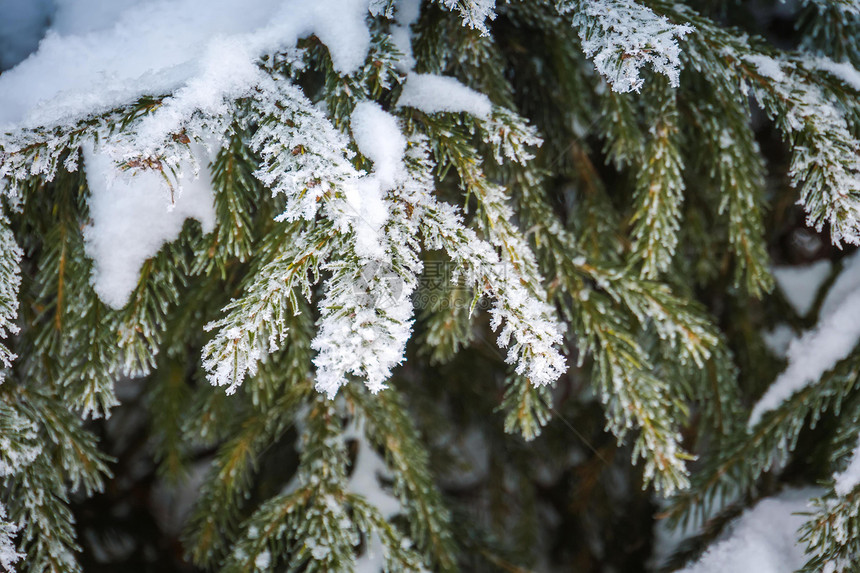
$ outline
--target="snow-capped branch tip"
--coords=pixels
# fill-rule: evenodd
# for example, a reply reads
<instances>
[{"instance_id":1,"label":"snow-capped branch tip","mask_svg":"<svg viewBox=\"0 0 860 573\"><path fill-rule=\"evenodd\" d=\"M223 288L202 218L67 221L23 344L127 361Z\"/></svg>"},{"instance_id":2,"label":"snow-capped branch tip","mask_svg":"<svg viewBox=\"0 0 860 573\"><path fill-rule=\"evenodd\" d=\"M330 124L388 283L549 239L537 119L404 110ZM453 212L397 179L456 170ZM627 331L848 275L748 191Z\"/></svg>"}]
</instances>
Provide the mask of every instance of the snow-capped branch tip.
<instances>
[{"instance_id":1,"label":"snow-capped branch tip","mask_svg":"<svg viewBox=\"0 0 860 573\"><path fill-rule=\"evenodd\" d=\"M668 78L672 87L678 87L681 68L679 41L694 30L691 26L674 24L666 18L631 0L569 0L558 3L560 13L573 13L572 24L578 30L585 55L594 61L595 69L602 75L615 91L620 93L639 92L644 83L639 71L646 65Z\"/></svg>"}]
</instances>

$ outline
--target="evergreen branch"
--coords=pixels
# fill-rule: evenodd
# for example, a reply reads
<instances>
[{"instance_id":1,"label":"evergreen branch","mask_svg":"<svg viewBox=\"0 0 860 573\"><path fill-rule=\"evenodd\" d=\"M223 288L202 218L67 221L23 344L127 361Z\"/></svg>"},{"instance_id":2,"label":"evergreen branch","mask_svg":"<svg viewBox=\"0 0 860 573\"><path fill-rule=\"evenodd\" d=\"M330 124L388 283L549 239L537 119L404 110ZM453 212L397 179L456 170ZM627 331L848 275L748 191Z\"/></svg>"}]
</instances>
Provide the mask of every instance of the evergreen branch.
<instances>
[{"instance_id":1,"label":"evergreen branch","mask_svg":"<svg viewBox=\"0 0 860 573\"><path fill-rule=\"evenodd\" d=\"M860 490L856 489L843 496L827 496L813 500L815 510L801 528L800 542L807 544L807 553L809 557L802 570L803 573L811 573L819 571L847 572L855 569L860 549L860 494Z\"/></svg>"},{"instance_id":2,"label":"evergreen branch","mask_svg":"<svg viewBox=\"0 0 860 573\"><path fill-rule=\"evenodd\" d=\"M0 566L8 573L14 573L15 564L25 555L16 551L12 537L18 532L19 527L13 523L6 521L6 510L4 506L0 505Z\"/></svg>"},{"instance_id":3,"label":"evergreen branch","mask_svg":"<svg viewBox=\"0 0 860 573\"><path fill-rule=\"evenodd\" d=\"M238 122L234 122L229 133L227 145L220 150L212 164L211 172L215 201L216 218L218 223L212 237L211 247L202 252L194 269L194 273L209 272L217 268L223 279L229 261L233 259L243 262L251 258L254 242L252 217L255 213L261 192L260 185L254 174L257 163L247 145L248 133Z\"/></svg>"},{"instance_id":4,"label":"evergreen branch","mask_svg":"<svg viewBox=\"0 0 860 573\"><path fill-rule=\"evenodd\" d=\"M26 555L24 571L28 573L76 573L82 571L73 554L80 549L75 540L74 519L67 505L69 493L82 489L87 496L102 489L104 477L112 477L107 465L109 458L98 450L93 436L82 427L81 420L57 398L29 389L25 390L19 386L14 401L10 403L15 416L25 424L17 429L22 431L18 438L26 443L12 447L5 455L15 454L13 473L5 473L6 499L11 519L19 524L24 524L19 541L19 550ZM38 432L38 440L27 446L26 442L34 438L33 429Z\"/></svg>"},{"instance_id":5,"label":"evergreen branch","mask_svg":"<svg viewBox=\"0 0 860 573\"><path fill-rule=\"evenodd\" d=\"M43 453L36 461L23 469L10 484L8 505L11 519L20 524L25 524L18 541L18 548L25 556L21 573L83 573L75 555L81 548L76 541L73 516L67 504L66 494L61 478L54 469L47 455Z\"/></svg>"},{"instance_id":6,"label":"evergreen branch","mask_svg":"<svg viewBox=\"0 0 860 573\"><path fill-rule=\"evenodd\" d=\"M537 387L529 384L527 379L513 374L505 385L505 393L502 401L497 409L506 412L504 426L505 432L520 434L527 441L532 441L541 434L542 428L551 420L552 396L549 388L545 386Z\"/></svg>"},{"instance_id":7,"label":"evergreen branch","mask_svg":"<svg viewBox=\"0 0 860 573\"><path fill-rule=\"evenodd\" d=\"M690 489L678 495L663 516L684 523L692 517L693 510L698 509L704 514L715 499L728 499L751 492L759 477L766 471L779 468L794 449L800 432L808 424L813 427L825 411L838 414L844 399L855 387L860 377L860 355L855 351L852 355L841 361L818 381L799 390L777 408L764 414L759 422L747 432L740 431L723 443L719 453L706 461L705 465L698 473Z\"/></svg>"},{"instance_id":8,"label":"evergreen branch","mask_svg":"<svg viewBox=\"0 0 860 573\"><path fill-rule=\"evenodd\" d=\"M858 157L860 142L853 136L843 115L826 97L822 89L808 79L808 73L800 64L786 57L774 57L770 52L752 44L743 35L733 35L686 7L654 2L660 12L676 19L692 23L698 31L690 37L691 56L698 71L719 82L727 75L735 76L752 93L774 121L784 138L792 144L791 183L800 190L800 200L807 213L807 223L818 230L828 223L833 242L838 245L843 241L853 244L860 242L860 186L860 161Z\"/></svg>"},{"instance_id":9,"label":"evergreen branch","mask_svg":"<svg viewBox=\"0 0 860 573\"><path fill-rule=\"evenodd\" d=\"M328 114L335 126L344 132L349 125L352 112L357 102L365 100L380 100L395 86L403 81L397 71L397 65L403 58L389 35L375 31L372 36L371 45L364 65L351 75L342 75L334 67L328 52L321 43L315 43L309 50L309 58L311 66L323 73L325 77L324 95Z\"/></svg>"},{"instance_id":10,"label":"evergreen branch","mask_svg":"<svg viewBox=\"0 0 860 573\"><path fill-rule=\"evenodd\" d=\"M583 355L592 354L594 362L594 381L607 408L608 426L620 439L631 426L643 430L637 441L636 454L646 458L646 479L655 478L657 487L668 492L686 486L686 471L682 462L690 457L678 445L679 435L671 420L686 417L686 407L676 398L671 398L668 386L649 373L653 362L636 340L633 324L652 325L681 363L702 368L720 342L715 330L696 306L676 297L663 284L629 276L625 270L600 267L585 260L571 236L561 226L543 198L541 189L534 185L522 185L521 212L535 234L535 243L546 253L542 258L550 268L546 273L559 283L554 294L569 321ZM705 404L720 404L736 394L732 378L716 377L719 386Z\"/></svg>"},{"instance_id":11,"label":"evergreen branch","mask_svg":"<svg viewBox=\"0 0 860 573\"><path fill-rule=\"evenodd\" d=\"M532 383L539 386L553 383L563 371L564 359L556 348L562 341L554 316L547 304L535 298L530 289L518 280L520 274L511 272L501 263L490 245L478 239L474 232L462 226L459 214L448 205L427 203L422 223L422 233L430 248L443 248L454 263L466 272L466 279L476 294L475 303L482 292L493 299L491 326L495 329L504 324L497 341L500 347L508 347L507 363L516 365L516 372L529 378Z\"/></svg>"},{"instance_id":12,"label":"evergreen branch","mask_svg":"<svg viewBox=\"0 0 860 573\"><path fill-rule=\"evenodd\" d=\"M184 543L186 550L194 563L204 567L211 567L227 550L237 527L243 505L250 494L254 475L258 468L260 456L269 445L278 441L288 427L292 425L299 405L308 395L310 384L305 380L288 386L285 393L269 406L253 411L242 421L237 434L220 447L214 464L207 477L186 528Z\"/></svg>"},{"instance_id":13,"label":"evergreen branch","mask_svg":"<svg viewBox=\"0 0 860 573\"><path fill-rule=\"evenodd\" d=\"M420 551L429 557L429 563L435 570L454 571L456 564L454 542L451 533L451 518L433 481L426 449L421 440L403 401L395 390L391 389L374 397L369 396L363 390L351 386L349 394L364 416L365 423L364 428L368 438L374 445L383 449L388 464L394 475L394 490L406 512L411 529L411 537L417 544Z\"/></svg>"},{"instance_id":14,"label":"evergreen branch","mask_svg":"<svg viewBox=\"0 0 860 573\"><path fill-rule=\"evenodd\" d=\"M434 213L428 212L423 221L425 237L433 237L433 243L438 245L438 236L453 262L462 268L471 268L476 273L467 278L473 282L476 294L494 290L496 301L493 311L493 329L498 328L504 318L507 322L498 339L500 347L507 347L512 335L517 342L509 348L507 363L518 363L517 374L526 375L535 385L544 385L555 381L564 369L564 359L554 347L562 341L554 308L546 303L547 295L530 247L512 221L513 215L503 189L489 183L481 170L476 151L454 135L450 126L446 126L444 119L422 115L422 120L442 174L450 164L456 169L465 192L474 194L479 204L489 242L501 252L501 264L482 246L479 250L468 245L478 240L466 231L454 228L459 218L457 214L442 207ZM535 360L532 366L525 366L527 361ZM522 357L518 358L516 353L522 348Z\"/></svg>"},{"instance_id":15,"label":"evergreen branch","mask_svg":"<svg viewBox=\"0 0 860 573\"><path fill-rule=\"evenodd\" d=\"M165 360L156 368L148 397L150 408L154 438L154 459L158 466L158 472L169 482L176 483L186 476L186 466L188 453L183 442L182 414L187 406L190 393L185 377L184 363L174 360Z\"/></svg>"},{"instance_id":16,"label":"evergreen branch","mask_svg":"<svg viewBox=\"0 0 860 573\"><path fill-rule=\"evenodd\" d=\"M633 245L633 258L642 262L642 276L653 279L668 268L677 247L684 187L682 176L683 160L680 155L679 143L678 115L674 92L667 87L655 89L654 115L651 119L650 138L645 148L645 158L637 173L634 197L634 212L631 218Z\"/></svg>"},{"instance_id":17,"label":"evergreen branch","mask_svg":"<svg viewBox=\"0 0 860 573\"><path fill-rule=\"evenodd\" d=\"M474 338L470 317L462 311L463 296L467 300L471 300L471 294L461 285L452 283L434 276L427 276L428 269L435 269L449 264L449 260L424 259L425 276L419 283L415 298L415 306L421 309L419 320L425 325L420 340L420 351L428 356L432 364L443 364L452 360L459 350L469 345ZM447 272L442 278L448 279Z\"/></svg>"},{"instance_id":18,"label":"evergreen branch","mask_svg":"<svg viewBox=\"0 0 860 573\"><path fill-rule=\"evenodd\" d=\"M641 68L647 65L667 77L672 87L678 87L681 64L679 57L680 51L678 41L694 30L691 26L673 24L666 18L655 13L650 9L632 0L562 0L556 3L561 14L571 13L573 26L578 29L583 49L587 57L593 59L595 68L605 78L615 91L622 93L640 90L644 82L640 75Z\"/></svg>"},{"instance_id":19,"label":"evergreen branch","mask_svg":"<svg viewBox=\"0 0 860 573\"><path fill-rule=\"evenodd\" d=\"M216 336L203 348L203 364L210 382L219 386L227 386L228 395L234 393L247 374L254 375L258 362L273 349L278 348L287 336L288 313L298 311L297 289L310 298L311 272L318 280L320 264L340 243L337 236L329 233L330 226L322 222L306 233L296 224L289 231L294 241L258 272L248 290L241 298L235 299L223 309L226 316L207 325L207 330L217 330Z\"/></svg>"},{"instance_id":20,"label":"evergreen branch","mask_svg":"<svg viewBox=\"0 0 860 573\"><path fill-rule=\"evenodd\" d=\"M635 165L643 155L643 135L638 123L636 110L632 96L620 94L613 90L608 90L601 94L600 130L606 139L603 149L608 161L613 163L619 169L627 165Z\"/></svg>"},{"instance_id":21,"label":"evergreen branch","mask_svg":"<svg viewBox=\"0 0 860 573\"><path fill-rule=\"evenodd\" d=\"M495 11L495 0L435 0L439 5L449 10L457 10L460 14L464 25L479 32L483 36L489 35L488 20L494 20L496 16Z\"/></svg>"},{"instance_id":22,"label":"evergreen branch","mask_svg":"<svg viewBox=\"0 0 860 573\"><path fill-rule=\"evenodd\" d=\"M371 566L378 559L374 552L382 552L385 572L395 573L420 573L427 571L419 554L410 547L409 540L403 537L399 532L380 512L376 507L358 495L348 495L347 502L353 510L353 518L359 530L366 532L365 537L367 545L363 559L367 561L368 565L357 563L355 568Z\"/></svg>"},{"instance_id":23,"label":"evergreen branch","mask_svg":"<svg viewBox=\"0 0 860 573\"><path fill-rule=\"evenodd\" d=\"M711 177L716 180L720 194L719 213L728 215L729 243L735 255L735 285L744 287L752 296L758 296L773 289L773 279L770 274L761 211L765 206L763 198L765 166L750 123L749 103L745 98L737 96L735 85L724 76L710 78L707 84L696 78L690 78L690 98L696 99L686 105L697 131L690 136L692 142L702 146L701 159L711 164Z\"/></svg>"},{"instance_id":24,"label":"evergreen branch","mask_svg":"<svg viewBox=\"0 0 860 573\"><path fill-rule=\"evenodd\" d=\"M290 490L267 501L242 525L244 534L234 546L233 551L222 569L224 573L249 572L264 568L256 564L263 563L267 569L272 561L272 554L289 556L287 571L353 571L355 566L354 548L359 542L359 533L346 511L346 470L347 460L340 419L332 402L320 395L313 397L312 407L303 421L302 452L299 471Z\"/></svg>"},{"instance_id":25,"label":"evergreen branch","mask_svg":"<svg viewBox=\"0 0 860 573\"><path fill-rule=\"evenodd\" d=\"M21 284L20 267L20 262L24 252L18 245L10 228L8 219L4 213L0 212L0 339L4 339L19 332L19 328L15 322L18 312L18 292ZM6 344L0 343L0 365L4 371L12 367L12 361L17 357ZM0 385L6 374L0 373Z\"/></svg>"}]
</instances>

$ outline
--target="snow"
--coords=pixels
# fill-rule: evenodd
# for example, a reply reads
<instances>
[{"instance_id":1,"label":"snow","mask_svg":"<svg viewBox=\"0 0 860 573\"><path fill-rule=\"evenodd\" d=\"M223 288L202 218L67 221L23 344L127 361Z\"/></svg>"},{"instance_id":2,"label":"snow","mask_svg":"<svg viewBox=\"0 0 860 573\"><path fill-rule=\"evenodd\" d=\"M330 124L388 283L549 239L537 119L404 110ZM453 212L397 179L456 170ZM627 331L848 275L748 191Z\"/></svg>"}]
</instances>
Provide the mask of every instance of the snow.
<instances>
[{"instance_id":1,"label":"snow","mask_svg":"<svg viewBox=\"0 0 860 573\"><path fill-rule=\"evenodd\" d=\"M395 23L390 28L390 34L393 43L399 51L403 53L403 56L396 66L397 70L402 73L406 73L414 68L415 62L412 47L412 42L411 25L415 23L420 16L420 12L421 4L420 0L401 0L396 3Z\"/></svg>"},{"instance_id":2,"label":"snow","mask_svg":"<svg viewBox=\"0 0 860 573\"><path fill-rule=\"evenodd\" d=\"M787 323L780 323L770 330L761 332L765 346L776 356L781 358L785 358L792 342L796 338L794 330Z\"/></svg>"},{"instance_id":3,"label":"snow","mask_svg":"<svg viewBox=\"0 0 860 573\"><path fill-rule=\"evenodd\" d=\"M385 570L385 548L381 541L377 532L374 531L369 534L364 553L355 560L354 573L379 573Z\"/></svg>"},{"instance_id":4,"label":"snow","mask_svg":"<svg viewBox=\"0 0 860 573\"><path fill-rule=\"evenodd\" d=\"M486 21L495 19L495 0L437 0L438 3L450 10L459 10L464 25L479 31L483 35L489 35L489 30Z\"/></svg>"},{"instance_id":5,"label":"snow","mask_svg":"<svg viewBox=\"0 0 860 573\"><path fill-rule=\"evenodd\" d=\"M267 549L256 556L254 563L256 568L260 570L265 570L269 568L271 563L271 554Z\"/></svg>"},{"instance_id":6,"label":"snow","mask_svg":"<svg viewBox=\"0 0 860 573\"><path fill-rule=\"evenodd\" d=\"M10 68L24 59L37 48L39 42L48 24L52 6L50 0L0 0L0 48L0 71Z\"/></svg>"},{"instance_id":7,"label":"snow","mask_svg":"<svg viewBox=\"0 0 860 573\"><path fill-rule=\"evenodd\" d=\"M326 291L322 302L318 333L311 346L319 354L313 359L317 370L316 388L332 397L347 380L347 373L364 377L367 387L374 393L383 389L393 367L402 362L411 330L413 309L409 297L414 289L421 264L415 253L417 249L413 232L403 230L401 226L412 224L402 217L388 224L393 202L385 195L408 182L403 160L406 143L394 117L370 101L357 104L351 116L352 133L360 152L373 162L373 172L344 182L345 214L354 233L352 248L361 262L358 266L333 261L325 267L334 273L326 283Z\"/></svg>"},{"instance_id":8,"label":"snow","mask_svg":"<svg viewBox=\"0 0 860 573\"><path fill-rule=\"evenodd\" d=\"M401 132L394 116L382 110L378 103L370 102L360 102L355 108L351 117L351 128L354 139L361 153L374 163L374 172L382 188L388 190L394 187L397 179L405 176L403 165L403 157L406 147L406 141Z\"/></svg>"},{"instance_id":9,"label":"snow","mask_svg":"<svg viewBox=\"0 0 860 573\"><path fill-rule=\"evenodd\" d=\"M345 440L354 439L357 443L357 453L353 468L346 486L347 491L363 496L367 502L376 507L385 518L389 519L403 511L400 501L394 496L383 488L380 482L380 478L390 477L390 473L384 460L365 436L363 428L363 420L354 418L346 429L343 436Z\"/></svg>"},{"instance_id":10,"label":"snow","mask_svg":"<svg viewBox=\"0 0 860 573\"><path fill-rule=\"evenodd\" d=\"M860 482L860 439L858 443L853 451L851 459L848 465L845 469L834 476L835 483L834 488L835 492L840 496L844 496L850 493Z\"/></svg>"},{"instance_id":11,"label":"snow","mask_svg":"<svg viewBox=\"0 0 860 573\"><path fill-rule=\"evenodd\" d=\"M775 267L772 271L778 285L788 301L800 316L805 316L811 309L820 287L830 274L832 267L831 261L823 259L806 266Z\"/></svg>"},{"instance_id":12,"label":"snow","mask_svg":"<svg viewBox=\"0 0 860 573\"><path fill-rule=\"evenodd\" d=\"M122 308L137 285L141 266L149 258L155 255L164 244L177 238L187 217L199 220L205 233L213 230L215 222L214 197L206 164L209 160L201 148L195 147L200 169L199 178L184 182L180 193L176 193L171 205L171 192L160 171L121 172L106 151L94 149L91 144L84 147L84 157L87 180L91 195L88 200L91 222L84 230L86 254L93 259L94 267L92 279L95 291L104 303L115 309ZM185 165L185 173L193 172L192 166Z\"/></svg>"},{"instance_id":13,"label":"snow","mask_svg":"<svg viewBox=\"0 0 860 573\"><path fill-rule=\"evenodd\" d=\"M753 409L749 422L750 428L758 422L764 413L777 407L794 393L819 378L839 361L848 356L860 339L860 288L857 288L860 271L860 259L855 254L846 264L845 269L836 282L823 303L817 326L791 343L787 351L788 367L771 385Z\"/></svg>"},{"instance_id":14,"label":"snow","mask_svg":"<svg viewBox=\"0 0 860 573\"><path fill-rule=\"evenodd\" d=\"M378 453L364 433L364 422L362 418L354 417L343 433L343 440L356 440L358 448L355 461L345 489L349 492L360 495L369 503L377 508L385 519L389 520L404 511L400 501L382 486L379 478L390 478L391 476L383 457ZM364 552L356 561L355 568L356 573L378 573L384 570L385 558L385 549L377 533L373 530L368 537L368 542Z\"/></svg>"},{"instance_id":15,"label":"snow","mask_svg":"<svg viewBox=\"0 0 860 573\"><path fill-rule=\"evenodd\" d=\"M784 83L789 80L782 68L779 61L769 56L761 54L754 54L743 57L745 60L755 65L759 73L779 83Z\"/></svg>"},{"instance_id":16,"label":"snow","mask_svg":"<svg viewBox=\"0 0 860 573\"><path fill-rule=\"evenodd\" d=\"M364 18L368 9L368 0L257 0L251 3L240 0L125 0L117 4L89 0L77 8L68 0L59 5L57 26L49 30L35 54L0 77L0 131L64 122L129 103L146 94L156 95L175 92L166 108L166 119L199 106L219 105L223 100L238 97L254 87L248 81L257 58L263 54L292 47L299 38L315 34L329 49L335 69L346 74L356 70L364 62L371 40Z\"/></svg>"},{"instance_id":17,"label":"snow","mask_svg":"<svg viewBox=\"0 0 860 573\"><path fill-rule=\"evenodd\" d=\"M820 309L820 316L831 316L844 303L847 297L860 288L860 250L842 259L843 268L837 278L829 289Z\"/></svg>"},{"instance_id":18,"label":"snow","mask_svg":"<svg viewBox=\"0 0 860 573\"><path fill-rule=\"evenodd\" d=\"M51 18L51 29L58 34L65 35L83 34L112 27L124 12L136 5L142 4L142 0L53 0L55 11Z\"/></svg>"},{"instance_id":19,"label":"snow","mask_svg":"<svg viewBox=\"0 0 860 573\"><path fill-rule=\"evenodd\" d=\"M752 508L745 511L730 527L729 534L711 546L697 562L684 568L681 573L787 573L800 569L806 561L804 554L805 545L798 542L797 529L805 522L805 517L797 513L811 510L809 501L818 491L813 489L788 490L777 496L764 499Z\"/></svg>"},{"instance_id":20,"label":"snow","mask_svg":"<svg viewBox=\"0 0 860 573\"><path fill-rule=\"evenodd\" d=\"M383 110L378 104L371 102L362 102L357 105L351 116L351 127L354 139L361 153L375 164L372 174L354 181L346 190L346 201L356 215L352 224L356 234L356 252L361 256L369 258L382 258L385 251L380 240L383 225L387 222L389 215L388 207L383 199L384 192L393 188L397 182L405 176L402 160L406 146L406 142L397 125L395 118Z\"/></svg>"},{"instance_id":21,"label":"snow","mask_svg":"<svg viewBox=\"0 0 860 573\"><path fill-rule=\"evenodd\" d=\"M14 564L20 560L24 555L16 551L14 542L12 538L18 531L18 526L12 523L6 521L6 508L0 503L0 568L9 573L15 572Z\"/></svg>"},{"instance_id":22,"label":"snow","mask_svg":"<svg viewBox=\"0 0 860 573\"><path fill-rule=\"evenodd\" d=\"M563 13L573 11L573 26L578 28L583 50L586 56L593 59L595 68L610 84L614 91L624 93L632 91L639 92L645 80L640 76L640 69L647 64L655 71L666 76L673 87L678 87L681 67L679 41L694 30L689 25L673 25L666 17L658 15L648 8L632 0L594 0L587 2L576 2L568 0L557 3Z\"/></svg>"},{"instance_id":23,"label":"snow","mask_svg":"<svg viewBox=\"0 0 860 573\"><path fill-rule=\"evenodd\" d=\"M860 91L860 72L850 62L842 62L838 63L826 57L819 57L810 60L811 66L828 72L840 79L853 89Z\"/></svg>"},{"instance_id":24,"label":"snow","mask_svg":"<svg viewBox=\"0 0 860 573\"><path fill-rule=\"evenodd\" d=\"M481 119L488 119L492 111L492 105L488 97L464 85L454 78L431 74L409 73L398 102L398 106L415 108L427 113L447 112L451 113L464 112Z\"/></svg>"}]
</instances>

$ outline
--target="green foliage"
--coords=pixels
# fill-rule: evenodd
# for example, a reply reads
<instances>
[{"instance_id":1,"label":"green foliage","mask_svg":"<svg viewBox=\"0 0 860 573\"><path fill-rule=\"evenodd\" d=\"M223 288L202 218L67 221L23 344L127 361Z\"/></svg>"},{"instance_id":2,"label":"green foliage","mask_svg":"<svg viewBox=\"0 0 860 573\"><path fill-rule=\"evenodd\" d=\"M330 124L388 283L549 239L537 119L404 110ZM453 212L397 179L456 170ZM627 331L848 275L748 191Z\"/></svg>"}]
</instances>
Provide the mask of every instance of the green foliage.
<instances>
[{"instance_id":1,"label":"green foliage","mask_svg":"<svg viewBox=\"0 0 860 573\"><path fill-rule=\"evenodd\" d=\"M830 285L821 292L810 316L798 317L775 290L773 264L841 255L821 247L811 256L790 243L802 220L835 245L860 243L859 93L824 56L858 64L857 16L848 3L804 6L792 51L778 50L762 38L717 23L707 7L653 1L441 1L424 3L414 24L398 22L400 2L375 2L366 18L369 44L364 63L345 73L322 38L308 37L259 59L257 83L211 108L190 109L163 141L137 149L143 120L160 117L176 94L157 94L64 123L18 130L0 139L0 166L5 202L0 222L0 478L3 482L0 535L15 530L21 572L77 572L99 548L75 526L100 496L111 496L112 467L130 467L143 454L152 482L174 493L191 483L193 503L181 526L181 550L190 568L226 571L518 571L542 567L629 570L633 558L616 549L635 545L617 537L630 506L640 564L649 556L655 494L671 496L661 509L674 524L706 523L700 542L712 540L741 508L790 484L826 484L799 537L808 547L807 571L849 567L860 558L860 492L838 493L830 476L845 467L856 441L860 355L856 349L749 426L748 411L784 365L762 341L769 328L811 326ZM118 150L117 172L157 171L174 200L198 145L210 145L214 230L191 222L146 260L125 306L114 310L97 296L88 235L93 225L82 146ZM475 104L434 110L399 104L416 73L447 76ZM140 429L110 416L131 395L141 399ZM372 111L387 139L363 143L361 112ZM396 167L385 172L385 146L397 147ZM398 34L411 37L411 65Z\"/></svg>"}]
</instances>

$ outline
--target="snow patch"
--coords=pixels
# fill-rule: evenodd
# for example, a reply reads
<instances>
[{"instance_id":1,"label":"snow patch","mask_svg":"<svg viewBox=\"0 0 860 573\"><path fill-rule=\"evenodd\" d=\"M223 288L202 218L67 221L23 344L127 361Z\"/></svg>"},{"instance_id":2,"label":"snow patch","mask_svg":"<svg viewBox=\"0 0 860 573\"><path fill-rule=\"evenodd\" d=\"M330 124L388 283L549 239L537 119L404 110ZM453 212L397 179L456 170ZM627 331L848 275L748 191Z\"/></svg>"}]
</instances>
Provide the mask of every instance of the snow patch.
<instances>
[{"instance_id":1,"label":"snow patch","mask_svg":"<svg viewBox=\"0 0 860 573\"><path fill-rule=\"evenodd\" d=\"M176 194L171 205L171 191L161 173L153 171L121 172L111 157L103 150L97 150L90 144L83 148L86 173L90 194L88 202L91 222L84 230L85 252L93 260L94 268L92 280L96 293L105 304L116 309L122 308L137 285L141 266L148 259L156 254L164 244L177 238L187 217L200 221L205 233L213 231L215 223L214 196L206 163L208 158L201 148L195 146L195 156L200 164L200 175L195 179L183 182L181 193ZM190 165L185 165L184 173L194 172Z\"/></svg>"},{"instance_id":2,"label":"snow patch","mask_svg":"<svg viewBox=\"0 0 860 573\"><path fill-rule=\"evenodd\" d=\"M825 57L820 57L811 60L812 66L824 71L828 72L841 80L855 90L860 91L860 72L850 62L841 62L837 63L830 59Z\"/></svg>"},{"instance_id":3,"label":"snow patch","mask_svg":"<svg viewBox=\"0 0 860 573\"><path fill-rule=\"evenodd\" d=\"M784 83L788 81L787 77L781 66L779 61L771 57L761 54L745 55L744 60L756 66L759 73L779 83Z\"/></svg>"},{"instance_id":4,"label":"snow patch","mask_svg":"<svg viewBox=\"0 0 860 573\"><path fill-rule=\"evenodd\" d=\"M356 215L353 225L356 235L356 253L368 258L381 258L385 251L381 243L382 226L388 221L389 213L388 207L383 197L385 191L391 190L405 175L402 160L407 145L394 117L383 110L378 104L371 102L361 102L355 108L351 117L351 127L353 135L360 152L374 163L373 174L357 179L345 188L346 201Z\"/></svg>"},{"instance_id":5,"label":"snow patch","mask_svg":"<svg viewBox=\"0 0 860 573\"><path fill-rule=\"evenodd\" d=\"M804 544L799 543L797 530L805 522L805 517L796 513L810 510L810 498L816 495L817 490L812 489L788 490L777 496L765 499L743 513L731 527L727 536L713 545L697 562L683 569L681 573L784 573L800 569L805 563Z\"/></svg>"},{"instance_id":6,"label":"snow patch","mask_svg":"<svg viewBox=\"0 0 860 573\"><path fill-rule=\"evenodd\" d=\"M807 332L790 344L786 355L789 363L787 368L771 385L753 409L749 422L750 428L758 423L764 413L776 408L793 394L808 384L817 380L839 361L847 357L860 340L860 289L858 285L860 277L860 258L855 254L846 264L845 268L823 302L818 323L814 329Z\"/></svg>"},{"instance_id":7,"label":"snow patch","mask_svg":"<svg viewBox=\"0 0 860 573\"><path fill-rule=\"evenodd\" d=\"M841 472L834 476L835 483L834 488L835 492L840 496L844 496L850 493L860 482L860 440L853 451L851 459L847 467Z\"/></svg>"},{"instance_id":8,"label":"snow patch","mask_svg":"<svg viewBox=\"0 0 860 573\"><path fill-rule=\"evenodd\" d=\"M482 119L488 119L492 110L492 105L488 97L464 85L454 78L441 75L409 73L398 102L398 106L415 108L426 113L448 112L450 113L465 112Z\"/></svg>"},{"instance_id":9,"label":"snow patch","mask_svg":"<svg viewBox=\"0 0 860 573\"><path fill-rule=\"evenodd\" d=\"M398 178L406 176L403 166L403 157L406 147L406 141L401 132L394 117L385 111L377 104L373 102L362 102L356 105L351 117L351 128L354 139L361 153L374 163L374 173L378 179L381 186L387 190L394 187Z\"/></svg>"},{"instance_id":10,"label":"snow patch","mask_svg":"<svg viewBox=\"0 0 860 573\"><path fill-rule=\"evenodd\" d=\"M794 330L787 323L780 323L770 330L761 333L764 344L774 355L781 358L785 358L792 342L796 337Z\"/></svg>"},{"instance_id":11,"label":"snow patch","mask_svg":"<svg viewBox=\"0 0 860 573\"><path fill-rule=\"evenodd\" d=\"M240 0L124 0L118 3L87 0L78 7L70 0L64 0L58 7L58 20L42 41L37 52L0 77L0 127L2 131L60 123L113 109L145 95L173 94L166 117L197 106L219 105L226 99L237 97L254 86L248 83L257 58L266 53L293 47L299 38L315 34L328 48L336 71L351 73L364 63L371 39L365 20L368 10L368 0L257 0L251 3Z\"/></svg>"},{"instance_id":12,"label":"snow patch","mask_svg":"<svg viewBox=\"0 0 860 573\"><path fill-rule=\"evenodd\" d=\"M420 9L421 5L420 0L401 0L396 3L395 23L390 28L390 33L393 44L403 55L402 59L396 64L396 69L402 73L406 73L412 70L415 65L415 61L412 48L412 37L411 26L417 21L420 16Z\"/></svg>"},{"instance_id":13,"label":"snow patch","mask_svg":"<svg viewBox=\"0 0 860 573\"><path fill-rule=\"evenodd\" d=\"M831 262L825 258L809 265L803 266L775 267L772 272L776 282L790 304L800 316L805 316L811 309L820 287L830 274L832 267Z\"/></svg>"}]
</instances>

